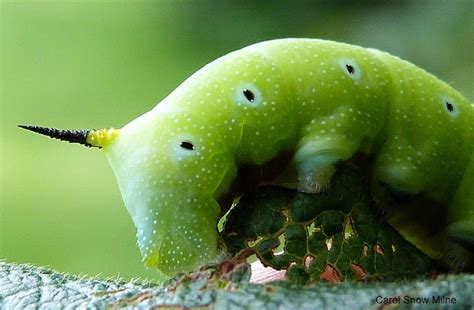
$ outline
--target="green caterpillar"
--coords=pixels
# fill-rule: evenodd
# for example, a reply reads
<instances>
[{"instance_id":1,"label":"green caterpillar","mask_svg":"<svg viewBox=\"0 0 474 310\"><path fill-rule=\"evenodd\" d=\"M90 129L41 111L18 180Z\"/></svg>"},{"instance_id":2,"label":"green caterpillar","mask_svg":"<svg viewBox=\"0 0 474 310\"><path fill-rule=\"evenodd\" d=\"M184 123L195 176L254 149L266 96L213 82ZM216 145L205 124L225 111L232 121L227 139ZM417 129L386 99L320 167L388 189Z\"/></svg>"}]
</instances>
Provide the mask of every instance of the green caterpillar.
<instances>
[{"instance_id":1,"label":"green caterpillar","mask_svg":"<svg viewBox=\"0 0 474 310\"><path fill-rule=\"evenodd\" d=\"M68 131L32 126L22 127L57 138L104 149L117 179L123 199L137 229L138 244L146 266L154 266L168 274L190 270L217 257L217 222L235 197L250 184L269 183L298 188L302 192L317 193L327 188L338 163L363 158L375 194L382 201L398 201L397 205L387 211L389 221L408 238L432 257L457 268L472 268L471 256L474 243L474 156L474 106L448 85L414 65L383 52L346 44L314 39L282 39L255 44L219 58L195 73L153 109L119 129L80 131Z\"/></svg>"}]
</instances>

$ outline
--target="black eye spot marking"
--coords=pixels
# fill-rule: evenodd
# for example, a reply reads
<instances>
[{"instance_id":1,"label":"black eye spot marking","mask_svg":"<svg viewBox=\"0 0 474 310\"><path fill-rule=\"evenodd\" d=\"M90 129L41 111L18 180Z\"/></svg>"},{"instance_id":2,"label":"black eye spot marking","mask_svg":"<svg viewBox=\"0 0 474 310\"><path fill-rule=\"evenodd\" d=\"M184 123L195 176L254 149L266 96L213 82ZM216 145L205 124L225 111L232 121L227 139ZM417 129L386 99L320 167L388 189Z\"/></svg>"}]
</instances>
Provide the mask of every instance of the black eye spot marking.
<instances>
[{"instance_id":1,"label":"black eye spot marking","mask_svg":"<svg viewBox=\"0 0 474 310\"><path fill-rule=\"evenodd\" d=\"M343 59L339 59L338 63L341 69L345 71L343 72L352 79L358 81L356 80L360 80L362 73L362 71L355 60L351 58L341 58Z\"/></svg>"},{"instance_id":2,"label":"black eye spot marking","mask_svg":"<svg viewBox=\"0 0 474 310\"><path fill-rule=\"evenodd\" d=\"M349 74L353 75L355 73L355 69L352 65L348 64L345 65L347 71L348 71Z\"/></svg>"},{"instance_id":3,"label":"black eye spot marking","mask_svg":"<svg viewBox=\"0 0 474 310\"><path fill-rule=\"evenodd\" d=\"M454 105L448 101L446 101L445 104L446 108L449 112L453 112L454 110Z\"/></svg>"},{"instance_id":4,"label":"black eye spot marking","mask_svg":"<svg viewBox=\"0 0 474 310\"><path fill-rule=\"evenodd\" d=\"M251 102L254 102L255 98L255 96L253 92L248 89L244 89L243 92L244 95L247 100Z\"/></svg>"},{"instance_id":5,"label":"black eye spot marking","mask_svg":"<svg viewBox=\"0 0 474 310\"><path fill-rule=\"evenodd\" d=\"M195 147L192 143L187 141L184 141L180 143L180 147L184 149L189 150L191 151L195 149Z\"/></svg>"},{"instance_id":6,"label":"black eye spot marking","mask_svg":"<svg viewBox=\"0 0 474 310\"><path fill-rule=\"evenodd\" d=\"M235 103L239 106L243 106L245 109L250 108L254 109L259 108L262 104L264 100L261 92L260 91L258 86L253 83L245 82L237 86L234 99Z\"/></svg>"},{"instance_id":7,"label":"black eye spot marking","mask_svg":"<svg viewBox=\"0 0 474 310\"><path fill-rule=\"evenodd\" d=\"M448 115L454 119L458 117L460 115L461 111L461 110L456 101L456 100L450 97L446 96L441 96L439 103L442 104L442 108Z\"/></svg>"}]
</instances>

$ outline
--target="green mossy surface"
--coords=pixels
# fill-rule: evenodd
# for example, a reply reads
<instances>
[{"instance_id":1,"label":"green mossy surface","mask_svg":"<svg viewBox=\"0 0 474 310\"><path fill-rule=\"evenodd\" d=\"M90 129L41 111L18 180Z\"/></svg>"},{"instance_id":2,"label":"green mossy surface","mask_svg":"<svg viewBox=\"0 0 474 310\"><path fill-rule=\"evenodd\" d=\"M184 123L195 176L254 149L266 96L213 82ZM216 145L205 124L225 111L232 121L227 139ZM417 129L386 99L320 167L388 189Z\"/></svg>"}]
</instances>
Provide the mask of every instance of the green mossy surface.
<instances>
[{"instance_id":1,"label":"green mossy surface","mask_svg":"<svg viewBox=\"0 0 474 310\"><path fill-rule=\"evenodd\" d=\"M190 277L181 278L164 285L137 282L127 283L114 280L105 280L81 278L27 265L17 265L0 262L0 309L52 309L65 308L74 309L79 308L108 309L123 308L148 309L152 307L200 307L214 309L330 309L348 308L355 309L376 309L382 305L376 301L386 297L400 297L401 307L439 308L456 309L473 307L474 275L443 275L435 279L384 283L375 283L347 282L338 284L322 283L301 286L284 282L262 285L250 284L248 267L239 268L226 277L217 276L208 270ZM448 298L456 303L435 303L437 296ZM404 303L406 296L415 300L413 303ZM416 298L423 298L427 303L416 302Z\"/></svg>"}]
</instances>

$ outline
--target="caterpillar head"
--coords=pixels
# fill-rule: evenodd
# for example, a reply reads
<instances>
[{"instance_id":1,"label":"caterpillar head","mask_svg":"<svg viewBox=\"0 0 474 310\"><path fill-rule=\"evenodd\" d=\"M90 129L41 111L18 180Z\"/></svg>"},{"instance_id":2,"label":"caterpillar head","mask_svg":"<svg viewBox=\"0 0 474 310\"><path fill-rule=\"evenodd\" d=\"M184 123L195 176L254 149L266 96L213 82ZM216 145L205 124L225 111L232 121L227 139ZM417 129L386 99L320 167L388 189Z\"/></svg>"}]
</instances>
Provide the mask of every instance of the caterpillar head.
<instances>
[{"instance_id":1,"label":"caterpillar head","mask_svg":"<svg viewBox=\"0 0 474 310\"><path fill-rule=\"evenodd\" d=\"M188 113L176 112L154 113L150 112L133 121L122 128L114 143L106 149L107 156L117 178L123 199L137 229L137 241L144 261L147 266L153 266L168 274L185 271L189 271L216 256L217 230L216 226L220 212L219 206L216 200L236 173L235 163L226 145L214 127L201 118Z\"/></svg>"},{"instance_id":2,"label":"caterpillar head","mask_svg":"<svg viewBox=\"0 0 474 310\"><path fill-rule=\"evenodd\" d=\"M33 126L19 126L58 139L104 149L115 174L125 205L137 229L137 240L145 265L157 268L166 274L171 274L193 270L200 265L209 261L217 256L217 224L221 209L216 201L225 190L236 175L236 166L230 151L214 126L201 117L181 112L161 112L152 111L141 116L119 130L62 130Z\"/></svg>"}]
</instances>

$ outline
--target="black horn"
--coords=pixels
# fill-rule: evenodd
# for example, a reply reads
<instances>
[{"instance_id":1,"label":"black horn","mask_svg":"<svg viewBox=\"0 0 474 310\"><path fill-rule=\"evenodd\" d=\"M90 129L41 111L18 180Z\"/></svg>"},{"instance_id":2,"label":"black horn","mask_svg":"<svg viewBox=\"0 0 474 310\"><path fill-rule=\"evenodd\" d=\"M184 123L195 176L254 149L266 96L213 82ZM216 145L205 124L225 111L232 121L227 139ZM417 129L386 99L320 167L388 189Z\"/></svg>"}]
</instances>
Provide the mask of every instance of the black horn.
<instances>
[{"instance_id":1,"label":"black horn","mask_svg":"<svg viewBox=\"0 0 474 310\"><path fill-rule=\"evenodd\" d=\"M76 143L84 145L88 147L94 146L87 142L87 137L90 131L91 130L65 130L53 128L36 126L30 125L18 125L18 127L41 134L46 136L64 141L67 141L71 143Z\"/></svg>"}]
</instances>

